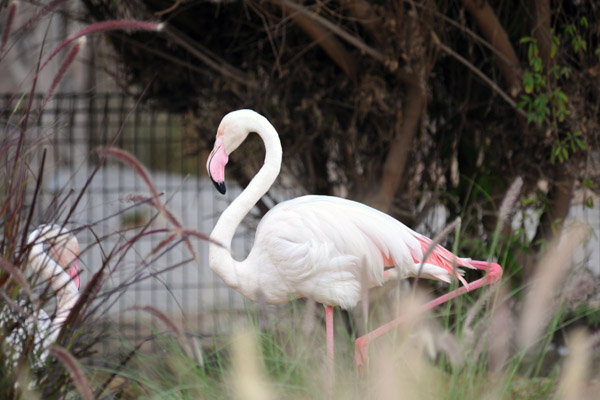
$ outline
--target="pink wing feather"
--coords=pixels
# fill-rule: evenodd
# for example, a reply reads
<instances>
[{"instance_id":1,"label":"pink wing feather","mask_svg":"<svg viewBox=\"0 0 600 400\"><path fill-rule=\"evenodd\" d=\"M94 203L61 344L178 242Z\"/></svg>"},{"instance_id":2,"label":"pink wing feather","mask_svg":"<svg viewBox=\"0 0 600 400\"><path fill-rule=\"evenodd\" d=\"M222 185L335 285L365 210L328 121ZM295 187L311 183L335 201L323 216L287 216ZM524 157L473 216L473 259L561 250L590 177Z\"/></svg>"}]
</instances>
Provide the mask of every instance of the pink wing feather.
<instances>
[{"instance_id":1,"label":"pink wing feather","mask_svg":"<svg viewBox=\"0 0 600 400\"><path fill-rule=\"evenodd\" d=\"M467 286L467 282L462 276L460 272L456 267L465 267L473 269L474 267L466 260L455 255L454 254L438 244L436 244L434 249L429 253L425 262L436 265L449 271L450 275L454 275L463 285ZM415 232L415 236L421 245L422 255L425 256L432 245L433 241L429 238ZM422 260L416 259L413 252L413 257L416 262L422 262Z\"/></svg>"}]
</instances>

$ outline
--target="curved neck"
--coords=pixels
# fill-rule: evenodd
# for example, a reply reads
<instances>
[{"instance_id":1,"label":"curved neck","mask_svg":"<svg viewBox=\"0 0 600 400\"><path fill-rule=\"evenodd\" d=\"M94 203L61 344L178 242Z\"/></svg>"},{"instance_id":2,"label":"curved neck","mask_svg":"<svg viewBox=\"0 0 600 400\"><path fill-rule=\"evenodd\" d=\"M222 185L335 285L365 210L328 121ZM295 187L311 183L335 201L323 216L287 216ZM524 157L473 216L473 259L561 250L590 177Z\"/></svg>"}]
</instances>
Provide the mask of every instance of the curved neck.
<instances>
[{"instance_id":1,"label":"curved neck","mask_svg":"<svg viewBox=\"0 0 600 400\"><path fill-rule=\"evenodd\" d=\"M62 267L58 264L44 252L43 245L44 238L38 238L36 235L34 241L29 241L34 243L28 259L29 265L35 274L51 284L52 289L56 292L57 306L56 312L51 325L50 334L55 340L61 328L67 317L79 298L79 293L77 288L71 277L66 273Z\"/></svg>"},{"instance_id":2,"label":"curved neck","mask_svg":"<svg viewBox=\"0 0 600 400\"><path fill-rule=\"evenodd\" d=\"M223 246L210 242L209 247L209 265L228 285L234 288L238 288L238 274L235 267L237 263L231 255L231 243L236 230L244 218L264 194L268 191L280 172L282 157L282 148L277 132L267 119L254 112L252 116L242 117L240 122L247 128L248 133L257 132L265 144L265 159L264 164L242 193L224 210L211 233L210 238Z\"/></svg>"}]
</instances>

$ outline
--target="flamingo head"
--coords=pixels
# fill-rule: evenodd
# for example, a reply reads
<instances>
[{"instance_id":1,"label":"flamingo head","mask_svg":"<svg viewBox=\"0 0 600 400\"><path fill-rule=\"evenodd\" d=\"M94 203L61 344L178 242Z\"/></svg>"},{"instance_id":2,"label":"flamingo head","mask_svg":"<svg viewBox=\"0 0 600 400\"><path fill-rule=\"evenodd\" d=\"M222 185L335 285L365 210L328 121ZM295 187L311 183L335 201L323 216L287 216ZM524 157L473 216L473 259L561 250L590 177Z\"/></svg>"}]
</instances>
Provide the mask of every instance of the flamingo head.
<instances>
[{"instance_id":1,"label":"flamingo head","mask_svg":"<svg viewBox=\"0 0 600 400\"><path fill-rule=\"evenodd\" d=\"M225 167L228 161L230 155L246 138L251 130L252 120L258 114L251 110L238 110L229 113L223 118L218 128L214 147L209 156L207 162L207 168L208 174L216 188L221 194L225 194L226 190L225 183Z\"/></svg>"},{"instance_id":2,"label":"flamingo head","mask_svg":"<svg viewBox=\"0 0 600 400\"><path fill-rule=\"evenodd\" d=\"M65 271L72 279L78 290L80 287L80 271L78 267L79 253L79 245L75 236L67 232L59 226L55 225L51 225L49 230L44 235L48 241L50 255Z\"/></svg>"}]
</instances>

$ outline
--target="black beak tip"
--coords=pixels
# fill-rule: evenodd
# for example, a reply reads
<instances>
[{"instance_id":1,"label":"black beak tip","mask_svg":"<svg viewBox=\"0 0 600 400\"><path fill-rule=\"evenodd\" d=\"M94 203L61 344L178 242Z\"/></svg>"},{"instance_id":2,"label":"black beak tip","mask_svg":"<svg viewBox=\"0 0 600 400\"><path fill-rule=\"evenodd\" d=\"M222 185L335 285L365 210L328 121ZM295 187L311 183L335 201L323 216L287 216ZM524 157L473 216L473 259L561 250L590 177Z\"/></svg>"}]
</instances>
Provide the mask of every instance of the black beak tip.
<instances>
[{"instance_id":1,"label":"black beak tip","mask_svg":"<svg viewBox=\"0 0 600 400\"><path fill-rule=\"evenodd\" d=\"M217 182L213 180L212 181L212 177L211 180L213 183L215 187L219 192L220 193L224 195L226 193L226 189L225 182Z\"/></svg>"}]
</instances>

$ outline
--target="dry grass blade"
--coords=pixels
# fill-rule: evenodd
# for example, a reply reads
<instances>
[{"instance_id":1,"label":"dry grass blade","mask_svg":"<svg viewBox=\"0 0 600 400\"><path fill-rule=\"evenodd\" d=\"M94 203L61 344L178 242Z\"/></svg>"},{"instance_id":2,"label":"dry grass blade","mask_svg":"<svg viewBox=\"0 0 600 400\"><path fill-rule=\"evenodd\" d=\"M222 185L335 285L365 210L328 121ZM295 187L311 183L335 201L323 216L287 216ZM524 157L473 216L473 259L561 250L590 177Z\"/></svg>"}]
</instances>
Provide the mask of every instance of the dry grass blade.
<instances>
[{"instance_id":1,"label":"dry grass blade","mask_svg":"<svg viewBox=\"0 0 600 400\"><path fill-rule=\"evenodd\" d=\"M141 163L131 154L127 151L112 147L109 148L99 149L98 152L103 155L111 156L129 165L139 177L140 176L150 191L154 200L156 207L163 213L164 207L159 198L159 195L148 173Z\"/></svg>"},{"instance_id":2,"label":"dry grass blade","mask_svg":"<svg viewBox=\"0 0 600 400\"><path fill-rule=\"evenodd\" d=\"M48 14L49 13L54 11L58 6L64 2L66 1L64 0L52 0L52 1L42 7L40 11L27 23L27 28L31 28L36 27L41 18L42 18Z\"/></svg>"},{"instance_id":3,"label":"dry grass blade","mask_svg":"<svg viewBox=\"0 0 600 400\"><path fill-rule=\"evenodd\" d=\"M461 222L461 218L459 217L445 227L432 239L430 244L426 250L421 261L417 275L417 280L418 280L423 267L426 262L428 258L438 245L443 240L452 232L456 229L456 228Z\"/></svg>"},{"instance_id":4,"label":"dry grass blade","mask_svg":"<svg viewBox=\"0 0 600 400\"><path fill-rule=\"evenodd\" d=\"M234 390L234 398L242 400L267 400L276 398L274 391L267 379L263 365L259 362L262 358L258 351L258 347L255 335L249 330L236 332L233 337L233 341L232 382Z\"/></svg>"},{"instance_id":5,"label":"dry grass blade","mask_svg":"<svg viewBox=\"0 0 600 400\"><path fill-rule=\"evenodd\" d=\"M463 324L463 335L462 346L466 349L470 349L471 355L473 357L480 355L474 350L480 342L479 339L478 325L481 321L477 317L482 309L483 309L488 302L493 292L494 291L488 290L483 293L469 309L466 314Z\"/></svg>"},{"instance_id":6,"label":"dry grass blade","mask_svg":"<svg viewBox=\"0 0 600 400\"><path fill-rule=\"evenodd\" d=\"M565 231L564 235L548 247L549 249L541 261L530 282L530 287L525 299L517 338L520 349L528 349L535 343L546 325L551 314L555 290L571 268L573 252L583 243L587 232L582 226L577 226Z\"/></svg>"},{"instance_id":7,"label":"dry grass blade","mask_svg":"<svg viewBox=\"0 0 600 400\"><path fill-rule=\"evenodd\" d=\"M502 371L505 366L510 354L510 343L512 334L514 331L514 323L509 306L509 296L503 286L500 286L498 295L494 297L495 304L489 309L493 310L490 317L491 319L489 327L489 338L487 342L490 370L497 372Z\"/></svg>"},{"instance_id":8,"label":"dry grass blade","mask_svg":"<svg viewBox=\"0 0 600 400\"><path fill-rule=\"evenodd\" d=\"M40 166L36 181L36 185L33 194L31 206L27 218L25 227L30 227L31 223L37 202L38 196L40 192L43 174L47 153L45 147L42 152L42 157L40 162ZM28 237L27 229L24 229L21 240L21 249L25 249L27 241L27 235ZM26 252L24 250L21 260L23 256L24 257Z\"/></svg>"},{"instance_id":9,"label":"dry grass blade","mask_svg":"<svg viewBox=\"0 0 600 400\"><path fill-rule=\"evenodd\" d=\"M128 20L112 20L110 21L106 21L90 25L78 32L72 35L63 41L48 57L38 70L38 74L42 71L49 62L66 46L73 41L84 36L100 32L107 32L117 30L138 30L159 31L163 28L163 24L142 21Z\"/></svg>"},{"instance_id":10,"label":"dry grass blade","mask_svg":"<svg viewBox=\"0 0 600 400\"><path fill-rule=\"evenodd\" d=\"M499 211L498 222L498 226L500 230L507 220L514 209L514 206L519 197L523 184L523 180L521 177L517 177L513 182L507 191Z\"/></svg>"},{"instance_id":11,"label":"dry grass blade","mask_svg":"<svg viewBox=\"0 0 600 400\"><path fill-rule=\"evenodd\" d=\"M189 233L185 235L185 231L180 223L171 212L169 212L160 200L159 195L148 173L140 162L131 154L126 151L117 148L109 147L110 148L100 149L98 152L106 156L112 156L127 164L140 176L151 192L153 199L152 203L157 210L171 223L177 228L178 233L182 236L188 250L195 260L198 261L198 257L190 241L187 237Z\"/></svg>"},{"instance_id":12,"label":"dry grass blade","mask_svg":"<svg viewBox=\"0 0 600 400\"><path fill-rule=\"evenodd\" d=\"M361 274L360 278L361 290L360 289L361 295L361 299L363 318L363 323L366 330L368 322L370 301L369 303L369 289L367 271L367 267L366 258L363 256L361 259Z\"/></svg>"},{"instance_id":13,"label":"dry grass blade","mask_svg":"<svg viewBox=\"0 0 600 400\"><path fill-rule=\"evenodd\" d=\"M558 398L565 400L578 400L590 398L592 397L586 397L586 393L587 372L589 368L590 360L589 355L591 351L588 335L582 330L577 330L569 336L567 341L569 349L569 353L564 366L560 384L558 391Z\"/></svg>"},{"instance_id":14,"label":"dry grass blade","mask_svg":"<svg viewBox=\"0 0 600 400\"><path fill-rule=\"evenodd\" d=\"M70 327L78 319L81 321L94 313L89 311L97 297L98 293L102 287L105 281L105 269L108 267L109 263L104 263L98 271L91 278L85 288L81 293L79 299L69 314L59 334L59 341L67 331L67 327Z\"/></svg>"},{"instance_id":15,"label":"dry grass blade","mask_svg":"<svg viewBox=\"0 0 600 400\"><path fill-rule=\"evenodd\" d=\"M316 307L317 303L311 299L307 299L304 309L302 320L302 331L305 339L309 339L313 333L315 328L316 322Z\"/></svg>"},{"instance_id":16,"label":"dry grass blade","mask_svg":"<svg viewBox=\"0 0 600 400\"><path fill-rule=\"evenodd\" d=\"M52 354L58 358L69 372L78 391L82 398L86 400L93 400L94 397L84 373L77 361L66 349L56 346L51 346L50 351Z\"/></svg>"},{"instance_id":17,"label":"dry grass blade","mask_svg":"<svg viewBox=\"0 0 600 400\"><path fill-rule=\"evenodd\" d=\"M435 343L437 350L445 354L448 360L452 365L456 367L460 367L464 365L465 359L463 352L459 345L455 336L451 333L447 331L444 331L437 336Z\"/></svg>"},{"instance_id":18,"label":"dry grass blade","mask_svg":"<svg viewBox=\"0 0 600 400\"><path fill-rule=\"evenodd\" d=\"M185 336L178 326L161 311L151 306L135 306L128 309L133 310L137 310L146 312L158 318L162 322L170 329L176 334L182 346L187 346L188 342Z\"/></svg>"},{"instance_id":19,"label":"dry grass blade","mask_svg":"<svg viewBox=\"0 0 600 400\"><path fill-rule=\"evenodd\" d=\"M126 355L115 369L103 383L97 388L96 393L96 397L101 398L106 398L101 395L106 395L110 392L109 388L114 380L121 377L120 373L138 353L143 345L144 345L152 338L145 340L141 341L130 351Z\"/></svg>"},{"instance_id":20,"label":"dry grass blade","mask_svg":"<svg viewBox=\"0 0 600 400\"><path fill-rule=\"evenodd\" d=\"M374 381L370 382L375 394L373 398L382 399L395 399L399 398L416 399L437 399L442 398L438 385L439 379L439 372L424 356L428 345L426 332L430 329L424 324L428 314L422 311L422 305L428 300L422 292L415 292L414 294L405 296L398 300L397 308L404 318L402 323L398 328L397 334L386 336L383 343L375 355L375 372L373 376ZM414 332L420 332L416 336Z\"/></svg>"},{"instance_id":21,"label":"dry grass blade","mask_svg":"<svg viewBox=\"0 0 600 400\"><path fill-rule=\"evenodd\" d=\"M162 249L173 241L177 235L176 233L172 232L170 232L167 236L167 237L163 239L155 246L154 245L152 249L145 258L150 257L156 254Z\"/></svg>"},{"instance_id":22,"label":"dry grass blade","mask_svg":"<svg viewBox=\"0 0 600 400\"><path fill-rule=\"evenodd\" d=\"M17 7L18 2L13 2L10 7L8 16L5 21L5 25L0 46L0 57L1 57L11 32L12 22L13 22Z\"/></svg>"},{"instance_id":23,"label":"dry grass blade","mask_svg":"<svg viewBox=\"0 0 600 400\"><path fill-rule=\"evenodd\" d=\"M20 285L24 292L25 292L32 302L37 302L37 296L33 292L29 283L18 268L13 265L5 260L0 259L0 269L7 271L16 282Z\"/></svg>"},{"instance_id":24,"label":"dry grass blade","mask_svg":"<svg viewBox=\"0 0 600 400\"><path fill-rule=\"evenodd\" d=\"M182 233L184 234L182 235L192 236L196 237L200 239L209 241L222 247L225 247L220 243L212 239L207 235L190 229L183 229Z\"/></svg>"},{"instance_id":25,"label":"dry grass blade","mask_svg":"<svg viewBox=\"0 0 600 400\"><path fill-rule=\"evenodd\" d=\"M52 96L58 85L62 80L66 72L73 62L79 51L81 47L85 44L86 38L82 37L76 42L65 58L61 65L52 82L42 103L41 108L44 109L48 101Z\"/></svg>"}]
</instances>

